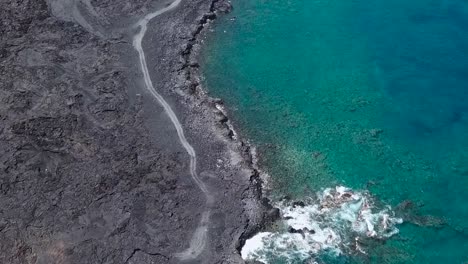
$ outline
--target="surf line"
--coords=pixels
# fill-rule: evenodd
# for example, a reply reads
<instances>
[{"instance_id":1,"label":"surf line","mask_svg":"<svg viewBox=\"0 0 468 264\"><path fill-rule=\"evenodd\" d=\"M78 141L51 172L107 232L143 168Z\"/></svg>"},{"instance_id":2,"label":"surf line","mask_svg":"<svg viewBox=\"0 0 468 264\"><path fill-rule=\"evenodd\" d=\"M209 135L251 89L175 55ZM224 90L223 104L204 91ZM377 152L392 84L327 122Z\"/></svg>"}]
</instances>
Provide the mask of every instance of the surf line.
<instances>
[{"instance_id":1,"label":"surf line","mask_svg":"<svg viewBox=\"0 0 468 264\"><path fill-rule=\"evenodd\" d=\"M161 9L147 15L137 22L138 23L134 26L140 29L133 39L133 46L139 54L139 58L141 69L142 70L146 88L161 105L175 127L180 142L190 158L190 175L198 187L204 194L206 198L207 209L203 212L199 225L195 231L190 242L189 248L174 255L181 260L188 260L196 258L203 250L206 244L209 219L211 213L209 208L213 202L213 198L203 181L201 181L197 174L196 167L197 162L196 153L193 147L186 139L182 125L174 112L170 106L162 96L157 92L152 83L147 65L144 51L142 47L142 41L147 30L147 24L154 18L162 14L175 8L180 4L182 0L176 0L169 5Z\"/></svg>"}]
</instances>

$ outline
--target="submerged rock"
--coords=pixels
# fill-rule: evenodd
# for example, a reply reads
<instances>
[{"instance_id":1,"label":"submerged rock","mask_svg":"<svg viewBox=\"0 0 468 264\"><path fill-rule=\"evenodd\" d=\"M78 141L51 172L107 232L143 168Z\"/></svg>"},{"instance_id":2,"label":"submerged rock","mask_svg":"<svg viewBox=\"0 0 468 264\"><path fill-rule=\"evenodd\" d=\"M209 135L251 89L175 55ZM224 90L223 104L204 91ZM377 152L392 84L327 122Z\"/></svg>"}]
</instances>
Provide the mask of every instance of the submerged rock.
<instances>
[{"instance_id":1,"label":"submerged rock","mask_svg":"<svg viewBox=\"0 0 468 264\"><path fill-rule=\"evenodd\" d=\"M371 136L371 137L376 138L380 136L384 131L381 129L371 129L369 132Z\"/></svg>"},{"instance_id":2,"label":"submerged rock","mask_svg":"<svg viewBox=\"0 0 468 264\"><path fill-rule=\"evenodd\" d=\"M292 203L292 206L295 207L304 207L305 205L306 204L302 201L296 201Z\"/></svg>"}]
</instances>

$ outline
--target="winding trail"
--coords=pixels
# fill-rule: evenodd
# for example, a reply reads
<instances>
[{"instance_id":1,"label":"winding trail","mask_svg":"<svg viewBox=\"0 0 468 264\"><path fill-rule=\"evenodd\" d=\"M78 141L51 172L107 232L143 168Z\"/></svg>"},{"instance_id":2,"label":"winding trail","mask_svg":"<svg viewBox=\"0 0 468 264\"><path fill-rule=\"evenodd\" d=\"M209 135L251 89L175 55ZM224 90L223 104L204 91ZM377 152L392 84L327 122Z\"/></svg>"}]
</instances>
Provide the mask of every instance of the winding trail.
<instances>
[{"instance_id":1,"label":"winding trail","mask_svg":"<svg viewBox=\"0 0 468 264\"><path fill-rule=\"evenodd\" d=\"M169 5L159 10L149 14L140 20L136 25L141 30L134 36L133 45L139 55L140 65L142 70L146 88L159 102L175 127L180 141L190 158L190 174L196 184L205 195L206 199L207 208L203 213L199 224L192 237L189 248L175 255L181 260L188 260L196 258L203 250L206 244L210 211L209 207L213 202L213 197L209 192L203 181L198 177L196 169L197 165L197 160L195 151L191 144L186 139L183 128L175 113L166 101L155 89L151 80L147 65L144 51L142 47L142 41L147 30L147 24L154 18L162 14L175 8L180 4L182 0L176 0Z\"/></svg>"}]
</instances>

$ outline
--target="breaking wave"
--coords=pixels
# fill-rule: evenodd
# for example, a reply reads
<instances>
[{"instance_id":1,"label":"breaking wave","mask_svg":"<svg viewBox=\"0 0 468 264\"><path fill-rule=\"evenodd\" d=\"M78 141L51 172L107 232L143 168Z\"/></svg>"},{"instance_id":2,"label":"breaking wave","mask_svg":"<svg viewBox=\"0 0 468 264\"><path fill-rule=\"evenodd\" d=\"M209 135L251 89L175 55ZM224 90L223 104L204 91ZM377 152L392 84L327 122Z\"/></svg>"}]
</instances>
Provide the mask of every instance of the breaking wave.
<instances>
[{"instance_id":1,"label":"breaking wave","mask_svg":"<svg viewBox=\"0 0 468 264\"><path fill-rule=\"evenodd\" d=\"M354 191L341 185L334 188L329 188L317 193L317 197L309 198L303 202L283 200L274 205L281 210L282 224L273 232L262 232L247 240L241 252L243 259L248 260L254 260L266 263L284 262L289 263L303 263L309 261L313 263L321 256L328 255L334 257L349 254L366 254L366 247L364 241L371 239L384 240L399 232L396 226L402 223L402 219L396 217L389 205L382 206L377 204L374 198L366 191Z\"/></svg>"}]
</instances>

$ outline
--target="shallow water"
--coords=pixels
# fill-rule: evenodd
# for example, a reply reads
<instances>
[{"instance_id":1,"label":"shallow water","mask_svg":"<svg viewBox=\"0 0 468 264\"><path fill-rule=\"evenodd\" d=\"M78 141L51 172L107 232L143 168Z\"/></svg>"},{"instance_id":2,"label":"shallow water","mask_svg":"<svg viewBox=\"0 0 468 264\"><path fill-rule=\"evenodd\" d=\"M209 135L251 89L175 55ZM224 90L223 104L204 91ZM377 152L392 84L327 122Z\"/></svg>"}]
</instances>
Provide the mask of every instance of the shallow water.
<instances>
[{"instance_id":1,"label":"shallow water","mask_svg":"<svg viewBox=\"0 0 468 264\"><path fill-rule=\"evenodd\" d=\"M237 0L234 12L218 21L205 47L203 68L206 78L205 82L211 94L223 98L242 133L258 146L262 164L272 177L273 197L279 197L285 194L298 198L313 197L317 191L342 184L355 189L366 189L382 203L395 207L405 200L411 200L414 206L403 214L407 221L399 227L400 232L385 243L373 243L365 256L348 256L328 259L326 263L368 260L373 263L462 263L468 260L468 9L468 3L462 0L430 1L377 0L373 1L251 0Z\"/></svg>"}]
</instances>

